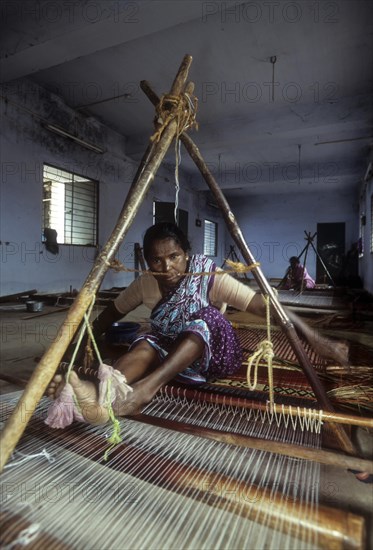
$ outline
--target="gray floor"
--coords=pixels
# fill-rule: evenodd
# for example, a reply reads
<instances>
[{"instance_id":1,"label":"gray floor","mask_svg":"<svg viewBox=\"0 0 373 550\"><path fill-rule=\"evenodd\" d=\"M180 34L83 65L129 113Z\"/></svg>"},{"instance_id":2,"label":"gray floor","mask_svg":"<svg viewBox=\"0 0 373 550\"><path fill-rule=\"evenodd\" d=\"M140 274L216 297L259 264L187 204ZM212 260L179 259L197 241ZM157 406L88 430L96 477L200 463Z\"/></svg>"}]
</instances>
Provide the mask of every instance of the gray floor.
<instances>
[{"instance_id":1,"label":"gray floor","mask_svg":"<svg viewBox=\"0 0 373 550\"><path fill-rule=\"evenodd\" d=\"M17 379L26 380L30 377L37 363L37 358L41 357L56 336L59 327L66 315L66 309L60 309L50 306L45 306L42 314L27 312L24 305L17 303L0 304L1 340L1 361L0 366L2 374ZM334 467L322 466L322 472L320 482L321 497L324 503L330 507L341 508L356 514L363 515L366 519L368 533L366 546L367 550L373 550L372 522L373 498L373 486L359 482L352 473ZM358 429L353 435L361 455L367 458L371 458L373 454L372 433L364 429ZM359 337L355 331L354 338L372 346L371 328L365 329L363 325ZM140 308L129 318L145 324L149 312L144 308ZM0 393L7 393L16 389L16 385L8 381L0 380Z\"/></svg>"}]
</instances>

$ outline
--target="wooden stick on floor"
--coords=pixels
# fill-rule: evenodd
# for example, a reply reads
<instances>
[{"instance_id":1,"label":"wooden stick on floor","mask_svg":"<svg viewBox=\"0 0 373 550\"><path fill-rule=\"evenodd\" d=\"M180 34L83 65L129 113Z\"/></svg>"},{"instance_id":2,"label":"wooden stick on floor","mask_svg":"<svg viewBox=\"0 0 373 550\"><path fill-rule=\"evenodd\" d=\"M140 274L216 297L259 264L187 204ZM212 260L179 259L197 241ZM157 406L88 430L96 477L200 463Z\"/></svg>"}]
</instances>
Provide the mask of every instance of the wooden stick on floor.
<instances>
[{"instance_id":1,"label":"wooden stick on floor","mask_svg":"<svg viewBox=\"0 0 373 550\"><path fill-rule=\"evenodd\" d=\"M0 473L15 447L36 407L58 367L64 354L93 299L116 253L134 218L177 131L177 121L174 117L165 128L158 142L149 146L130 189L117 222L109 239L97 258L91 271L70 309L68 314L56 338L44 355L35 370L12 415L8 420L1 435L0 444ZM170 95L179 96L185 85L192 60L192 56L186 55L182 62L172 85Z\"/></svg>"}]
</instances>

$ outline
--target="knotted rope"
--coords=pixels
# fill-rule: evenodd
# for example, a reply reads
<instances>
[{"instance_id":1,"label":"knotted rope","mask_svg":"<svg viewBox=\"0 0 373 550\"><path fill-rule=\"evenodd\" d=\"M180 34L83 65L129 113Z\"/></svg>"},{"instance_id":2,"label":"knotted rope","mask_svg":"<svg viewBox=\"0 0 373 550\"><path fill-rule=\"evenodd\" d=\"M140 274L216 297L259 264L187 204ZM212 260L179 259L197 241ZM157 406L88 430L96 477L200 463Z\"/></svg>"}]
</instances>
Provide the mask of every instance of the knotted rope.
<instances>
[{"instance_id":1,"label":"knotted rope","mask_svg":"<svg viewBox=\"0 0 373 550\"><path fill-rule=\"evenodd\" d=\"M174 213L175 223L177 223L179 200L178 200L180 188L179 179L179 166L181 161L180 142L180 135L186 130L191 127L199 128L196 120L196 116L198 101L196 97L186 92L182 92L179 96L175 96L168 94L162 96L156 108L155 126L158 128L150 138L152 142L158 142L164 130L172 120L176 119L177 125L175 136L175 189L176 193Z\"/></svg>"},{"instance_id":2,"label":"knotted rope","mask_svg":"<svg viewBox=\"0 0 373 550\"><path fill-rule=\"evenodd\" d=\"M256 389L258 377L258 370L260 361L267 361L268 373L269 399L270 408L274 403L273 376L273 369L272 360L274 356L273 348L273 344L271 340L270 309L270 301L269 296L263 296L266 306L266 316L267 338L258 344L257 349L247 361L247 382L248 386L251 391Z\"/></svg>"},{"instance_id":3,"label":"knotted rope","mask_svg":"<svg viewBox=\"0 0 373 550\"><path fill-rule=\"evenodd\" d=\"M221 275L228 274L249 272L256 268L260 266L260 262L255 262L250 265L246 265L240 262L233 262L228 259L224 261L233 268L229 270L219 270L214 272L214 275ZM148 273L157 276L168 276L169 274L165 272L156 272L149 270L145 270L129 268L125 267L118 259L114 259L114 260L106 262L108 266L112 269L117 272L123 271L128 272L141 273ZM211 272L186 272L181 275L188 277L198 275L202 276L206 276L211 275Z\"/></svg>"},{"instance_id":4,"label":"knotted rope","mask_svg":"<svg viewBox=\"0 0 373 550\"><path fill-rule=\"evenodd\" d=\"M184 92L182 92L179 96L175 96L168 94L164 94L161 98L156 108L156 114L155 123L158 128L154 134L150 138L152 142L158 142L163 132L167 126L173 119L177 119L177 126L176 135L177 139L186 129L193 127L198 128L198 124L196 120L196 116L198 101L196 97Z\"/></svg>"},{"instance_id":5,"label":"knotted rope","mask_svg":"<svg viewBox=\"0 0 373 550\"><path fill-rule=\"evenodd\" d=\"M133 389L128 385L126 379L122 373L110 366L103 363L89 320L95 300L94 298L92 302L84 316L84 323L80 331L75 348L66 372L65 379L65 385L59 396L53 402L48 411L48 415L45 422L52 428L63 428L70 424L75 420L86 422L84 418L73 388L69 382L70 377L78 351L86 331L88 334L99 362L98 377L100 381L98 399L98 404L103 406L107 409L109 417L113 427L112 435L107 439L110 445L104 455L104 460L107 460L108 455L113 447L122 441L120 434L120 424L113 411L113 404L117 399L124 400Z\"/></svg>"}]
</instances>

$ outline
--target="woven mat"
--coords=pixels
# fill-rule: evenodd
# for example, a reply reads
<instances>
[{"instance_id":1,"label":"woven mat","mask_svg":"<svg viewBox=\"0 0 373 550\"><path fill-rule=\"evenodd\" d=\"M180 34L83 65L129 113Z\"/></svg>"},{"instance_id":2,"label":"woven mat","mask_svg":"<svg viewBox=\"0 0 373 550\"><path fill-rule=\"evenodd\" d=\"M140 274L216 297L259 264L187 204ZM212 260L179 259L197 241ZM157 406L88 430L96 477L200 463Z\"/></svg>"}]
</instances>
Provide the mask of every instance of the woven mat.
<instances>
[{"instance_id":1,"label":"woven mat","mask_svg":"<svg viewBox=\"0 0 373 550\"><path fill-rule=\"evenodd\" d=\"M244 358L247 359L257 348L258 344L267 338L266 329L254 328L248 329L236 329L240 344L244 352ZM273 350L276 358L283 361L298 364L298 361L286 335L281 330L277 329L272 331L271 336L271 340L273 344ZM306 341L301 340L304 349L314 367L321 369L326 365L326 361L316 354Z\"/></svg>"},{"instance_id":2,"label":"woven mat","mask_svg":"<svg viewBox=\"0 0 373 550\"><path fill-rule=\"evenodd\" d=\"M275 402L289 404L295 403L301 406L316 402L315 396L306 376L300 367L286 335L281 330L274 330L271 337L274 347L275 357L273 361L273 373ZM220 378L210 379L207 385L202 385L201 389L251 399L256 399L265 401L268 397L268 372L266 364L261 364L258 370L258 381L255 391L250 391L247 382L247 360L256 349L257 344L266 338L266 329L252 328L250 329L236 329L239 340L244 353L244 361L240 370L228 378ZM315 353L305 341L301 342L312 364L318 372L326 391L352 385L359 385L361 381L345 374L343 376L327 377L323 374L328 363ZM359 344L351 343L350 350L351 364L373 366L373 350ZM344 400L332 399L335 404L345 405ZM358 403L351 407L359 409Z\"/></svg>"},{"instance_id":3,"label":"woven mat","mask_svg":"<svg viewBox=\"0 0 373 550\"><path fill-rule=\"evenodd\" d=\"M303 291L303 293L294 291L280 290L278 292L278 297L281 304L302 307L333 310L342 310L348 307L346 300L342 297L331 294L309 291Z\"/></svg>"},{"instance_id":4,"label":"woven mat","mask_svg":"<svg viewBox=\"0 0 373 550\"><path fill-rule=\"evenodd\" d=\"M259 365L257 384L254 391L250 390L247 383L247 361L256 349L258 344L266 338L266 330L254 327L249 329L244 328L235 329L243 352L243 363L241 369L236 373L225 378L217 378L209 379L208 383L198 386L200 390L262 401L268 400L268 370L265 363ZM300 406L315 402L315 397L313 391L299 366L295 355L289 343L286 335L280 330L275 329L272 333L271 339L273 343L275 356L273 362L274 393L282 399L275 401L291 404L292 398L301 399ZM316 354L307 344L302 342L306 352L315 366L321 370L327 363Z\"/></svg>"}]
</instances>

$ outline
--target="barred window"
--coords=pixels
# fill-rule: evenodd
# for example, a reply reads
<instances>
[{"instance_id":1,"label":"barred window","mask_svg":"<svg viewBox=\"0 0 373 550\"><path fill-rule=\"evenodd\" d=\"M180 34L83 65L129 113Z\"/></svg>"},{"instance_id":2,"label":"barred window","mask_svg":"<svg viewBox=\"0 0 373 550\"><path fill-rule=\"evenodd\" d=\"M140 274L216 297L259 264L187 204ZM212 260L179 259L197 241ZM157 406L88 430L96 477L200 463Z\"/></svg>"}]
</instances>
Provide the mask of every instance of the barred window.
<instances>
[{"instance_id":1,"label":"barred window","mask_svg":"<svg viewBox=\"0 0 373 550\"><path fill-rule=\"evenodd\" d=\"M218 227L217 223L209 220L204 219L204 254L207 256L217 256L217 227Z\"/></svg>"},{"instance_id":2,"label":"barred window","mask_svg":"<svg viewBox=\"0 0 373 550\"><path fill-rule=\"evenodd\" d=\"M93 246L97 246L98 204L98 182L58 168L44 164L43 174L43 223L42 230L48 228L57 231L57 242L61 244Z\"/></svg>"}]
</instances>

